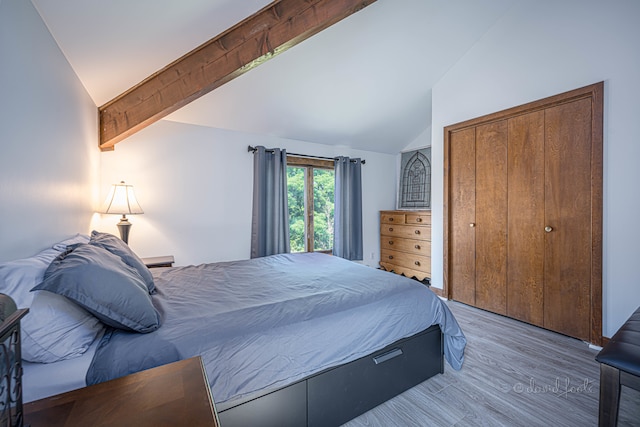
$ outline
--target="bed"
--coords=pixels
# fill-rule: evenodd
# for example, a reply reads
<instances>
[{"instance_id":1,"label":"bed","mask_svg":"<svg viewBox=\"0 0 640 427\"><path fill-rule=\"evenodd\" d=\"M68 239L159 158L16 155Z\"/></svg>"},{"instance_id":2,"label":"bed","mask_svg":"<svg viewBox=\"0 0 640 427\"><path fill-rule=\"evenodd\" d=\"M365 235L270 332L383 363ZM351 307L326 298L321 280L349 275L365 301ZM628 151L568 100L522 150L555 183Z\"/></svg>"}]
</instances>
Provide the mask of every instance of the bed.
<instances>
[{"instance_id":1,"label":"bed","mask_svg":"<svg viewBox=\"0 0 640 427\"><path fill-rule=\"evenodd\" d=\"M42 296L61 298L65 304L78 305L88 312L82 323L87 336L81 350L73 349L73 355L48 363L24 362L24 401L29 401L87 384L92 384L197 355L202 357L222 425L339 425L438 373L443 372L445 358L455 370L462 366L466 340L455 319L445 304L426 287L417 281L324 254L283 254L257 259L169 268L146 270L146 280L134 274L135 268L119 268L136 279L136 296L109 306L109 310L124 309L133 320L100 310L78 297L78 290L59 289L61 280L52 287L48 278L38 285L32 301L22 296L33 312ZM78 237L79 242L58 245L60 253L71 247L68 257L90 249L91 243ZM93 264L80 282L101 277L111 278L112 271L95 274ZM150 301L153 312L134 306L121 307L138 298ZM113 260L136 256L118 249ZM98 250L96 264L102 264L107 256Z\"/></svg>"}]
</instances>

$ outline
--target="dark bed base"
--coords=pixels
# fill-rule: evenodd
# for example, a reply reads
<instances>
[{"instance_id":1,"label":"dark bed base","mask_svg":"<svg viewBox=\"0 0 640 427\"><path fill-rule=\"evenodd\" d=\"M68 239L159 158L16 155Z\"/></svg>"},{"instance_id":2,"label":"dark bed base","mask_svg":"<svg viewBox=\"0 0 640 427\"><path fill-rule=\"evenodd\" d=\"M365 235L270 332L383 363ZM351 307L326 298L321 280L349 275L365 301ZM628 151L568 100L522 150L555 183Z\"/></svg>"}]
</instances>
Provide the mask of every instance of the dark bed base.
<instances>
[{"instance_id":1,"label":"dark bed base","mask_svg":"<svg viewBox=\"0 0 640 427\"><path fill-rule=\"evenodd\" d=\"M435 325L411 337L400 340L372 354L343 365L328 369L286 387L241 404L219 411L219 417L222 427L272 426L276 427L295 426L338 426L350 420L435 375L444 372L443 345L442 334L438 325Z\"/></svg>"}]
</instances>

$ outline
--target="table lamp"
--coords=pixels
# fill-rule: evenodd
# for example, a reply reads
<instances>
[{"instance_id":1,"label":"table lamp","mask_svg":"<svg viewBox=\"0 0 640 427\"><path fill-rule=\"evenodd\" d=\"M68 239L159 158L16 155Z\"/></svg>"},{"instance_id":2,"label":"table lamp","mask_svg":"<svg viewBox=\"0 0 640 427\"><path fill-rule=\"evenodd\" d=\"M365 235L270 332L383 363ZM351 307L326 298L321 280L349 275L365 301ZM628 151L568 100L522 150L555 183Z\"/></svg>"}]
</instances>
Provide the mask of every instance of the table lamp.
<instances>
[{"instance_id":1,"label":"table lamp","mask_svg":"<svg viewBox=\"0 0 640 427\"><path fill-rule=\"evenodd\" d=\"M126 216L127 215L140 214L144 213L137 201L132 185L128 185L122 180L119 184L113 184L109 194L106 199L100 213L111 214L121 214L122 216L117 226L119 230L121 239L128 244L128 238L131 225Z\"/></svg>"}]
</instances>

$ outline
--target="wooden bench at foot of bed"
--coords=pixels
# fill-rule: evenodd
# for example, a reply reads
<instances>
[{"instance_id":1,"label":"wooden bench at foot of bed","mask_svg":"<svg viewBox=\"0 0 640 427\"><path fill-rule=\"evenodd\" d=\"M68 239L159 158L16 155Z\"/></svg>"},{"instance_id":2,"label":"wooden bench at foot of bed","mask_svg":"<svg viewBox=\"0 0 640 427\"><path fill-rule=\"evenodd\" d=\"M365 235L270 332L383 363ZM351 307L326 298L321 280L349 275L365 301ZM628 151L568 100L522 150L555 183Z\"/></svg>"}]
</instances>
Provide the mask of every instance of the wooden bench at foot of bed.
<instances>
[{"instance_id":1,"label":"wooden bench at foot of bed","mask_svg":"<svg viewBox=\"0 0 640 427\"><path fill-rule=\"evenodd\" d=\"M258 425L262 427L311 426L338 426L364 413L382 403L437 374L444 372L443 339L439 326L435 325L411 337L400 340L374 353L343 365L328 369L284 388L218 412L221 425L227 427Z\"/></svg>"},{"instance_id":2,"label":"wooden bench at foot of bed","mask_svg":"<svg viewBox=\"0 0 640 427\"><path fill-rule=\"evenodd\" d=\"M619 408L621 385L640 391L640 308L638 308L616 333L595 358L600 364L599 427L615 427L617 423Z\"/></svg>"}]
</instances>

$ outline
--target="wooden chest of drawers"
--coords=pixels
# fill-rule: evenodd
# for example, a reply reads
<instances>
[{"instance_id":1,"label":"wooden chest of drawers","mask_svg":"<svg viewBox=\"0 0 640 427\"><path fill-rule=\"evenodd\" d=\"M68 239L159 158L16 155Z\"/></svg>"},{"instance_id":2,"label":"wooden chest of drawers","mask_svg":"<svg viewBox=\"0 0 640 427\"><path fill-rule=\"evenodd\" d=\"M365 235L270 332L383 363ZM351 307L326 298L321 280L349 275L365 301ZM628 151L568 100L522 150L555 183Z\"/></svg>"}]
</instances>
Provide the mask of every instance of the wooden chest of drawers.
<instances>
[{"instance_id":1,"label":"wooden chest of drawers","mask_svg":"<svg viewBox=\"0 0 640 427\"><path fill-rule=\"evenodd\" d=\"M431 258L431 211L380 211L381 246L380 265L385 270L422 280L430 278Z\"/></svg>"}]
</instances>

